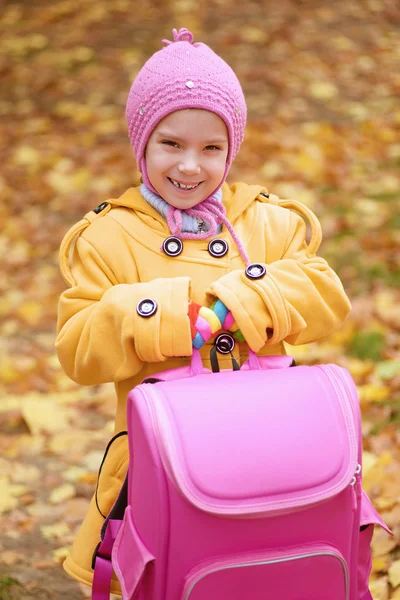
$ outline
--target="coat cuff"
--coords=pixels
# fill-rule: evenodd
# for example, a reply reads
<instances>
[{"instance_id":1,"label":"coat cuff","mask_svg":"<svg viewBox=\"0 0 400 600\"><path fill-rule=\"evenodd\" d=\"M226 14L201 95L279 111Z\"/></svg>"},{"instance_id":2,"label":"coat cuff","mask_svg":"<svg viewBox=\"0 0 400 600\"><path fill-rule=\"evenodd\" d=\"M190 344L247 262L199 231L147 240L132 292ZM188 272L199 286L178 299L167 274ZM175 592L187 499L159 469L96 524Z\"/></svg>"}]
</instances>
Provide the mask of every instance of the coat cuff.
<instances>
[{"instance_id":1,"label":"coat cuff","mask_svg":"<svg viewBox=\"0 0 400 600\"><path fill-rule=\"evenodd\" d=\"M265 283L261 286L258 280L251 280L246 277L244 270L236 270L225 275L215 282L208 288L207 293L209 296L219 298L232 312L236 322L250 348L257 353L267 342L267 329L273 329L276 324L271 313L272 305L268 306L268 299L264 291ZM279 333L274 331L272 336L267 343L274 343Z\"/></svg>"},{"instance_id":2,"label":"coat cuff","mask_svg":"<svg viewBox=\"0 0 400 600\"><path fill-rule=\"evenodd\" d=\"M138 299L150 298L157 303L157 309L154 315L148 318L139 315L134 305L134 337L137 356L144 362L159 362L171 357L188 356L192 355L192 347L188 309L190 281L189 277L180 277L180 278L157 280L150 282L141 288L142 298Z\"/></svg>"}]
</instances>

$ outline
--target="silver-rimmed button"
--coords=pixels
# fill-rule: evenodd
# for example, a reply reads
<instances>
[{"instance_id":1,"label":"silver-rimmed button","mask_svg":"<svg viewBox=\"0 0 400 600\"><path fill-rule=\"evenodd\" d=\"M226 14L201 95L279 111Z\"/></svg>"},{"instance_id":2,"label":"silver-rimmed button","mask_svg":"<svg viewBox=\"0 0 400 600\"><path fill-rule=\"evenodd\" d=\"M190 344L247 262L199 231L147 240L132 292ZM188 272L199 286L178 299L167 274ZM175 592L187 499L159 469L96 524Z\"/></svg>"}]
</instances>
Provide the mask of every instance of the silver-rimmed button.
<instances>
[{"instance_id":1,"label":"silver-rimmed button","mask_svg":"<svg viewBox=\"0 0 400 600\"><path fill-rule=\"evenodd\" d=\"M143 317L149 317L153 315L157 310L157 302L149 298L145 298L139 302L136 309L138 314Z\"/></svg>"},{"instance_id":2,"label":"silver-rimmed button","mask_svg":"<svg viewBox=\"0 0 400 600\"><path fill-rule=\"evenodd\" d=\"M226 241L218 238L211 241L210 242L208 246L208 250L211 255L217 258L223 257L228 251L228 245Z\"/></svg>"},{"instance_id":3,"label":"silver-rimmed button","mask_svg":"<svg viewBox=\"0 0 400 600\"><path fill-rule=\"evenodd\" d=\"M248 266L245 271L246 276L251 279L259 279L263 277L266 273L266 267L261 264L253 263Z\"/></svg>"},{"instance_id":4,"label":"silver-rimmed button","mask_svg":"<svg viewBox=\"0 0 400 600\"><path fill-rule=\"evenodd\" d=\"M235 345L235 341L233 337L228 334L224 333L217 336L215 340L215 346L218 352L222 354L230 354L233 350Z\"/></svg>"},{"instance_id":5,"label":"silver-rimmed button","mask_svg":"<svg viewBox=\"0 0 400 600\"><path fill-rule=\"evenodd\" d=\"M164 252L169 256L173 257L177 256L182 252L183 248L183 244L181 240L179 238L175 237L168 237L163 243L162 247Z\"/></svg>"}]
</instances>

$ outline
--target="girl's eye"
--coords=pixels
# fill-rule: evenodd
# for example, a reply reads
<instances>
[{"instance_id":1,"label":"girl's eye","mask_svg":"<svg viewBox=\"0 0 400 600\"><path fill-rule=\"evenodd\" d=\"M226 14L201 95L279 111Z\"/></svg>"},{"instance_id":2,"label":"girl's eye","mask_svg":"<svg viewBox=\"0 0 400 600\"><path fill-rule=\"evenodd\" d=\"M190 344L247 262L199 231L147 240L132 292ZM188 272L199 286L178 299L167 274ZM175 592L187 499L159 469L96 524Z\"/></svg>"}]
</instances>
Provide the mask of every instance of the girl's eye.
<instances>
[{"instance_id":1,"label":"girl's eye","mask_svg":"<svg viewBox=\"0 0 400 600\"><path fill-rule=\"evenodd\" d=\"M210 145L206 147L206 150L221 150L221 147L214 145Z\"/></svg>"},{"instance_id":2,"label":"girl's eye","mask_svg":"<svg viewBox=\"0 0 400 600\"><path fill-rule=\"evenodd\" d=\"M163 140L162 143L163 144L178 148L179 146L179 144L171 140Z\"/></svg>"}]
</instances>

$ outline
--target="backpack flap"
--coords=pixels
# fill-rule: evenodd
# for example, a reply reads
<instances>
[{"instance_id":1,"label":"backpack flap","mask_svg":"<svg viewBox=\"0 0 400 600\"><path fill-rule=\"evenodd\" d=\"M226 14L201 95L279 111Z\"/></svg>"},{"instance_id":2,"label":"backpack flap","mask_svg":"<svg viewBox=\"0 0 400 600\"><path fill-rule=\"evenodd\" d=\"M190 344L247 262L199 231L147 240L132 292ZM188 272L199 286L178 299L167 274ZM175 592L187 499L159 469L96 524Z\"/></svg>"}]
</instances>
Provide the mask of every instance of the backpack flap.
<instances>
[{"instance_id":1,"label":"backpack flap","mask_svg":"<svg viewBox=\"0 0 400 600\"><path fill-rule=\"evenodd\" d=\"M133 392L133 400L144 397L152 416L158 448L167 474L187 500L202 510L221 515L277 514L302 508L327 499L343 490L351 482L356 471L359 446L356 423L350 397L355 392L346 387L339 368L314 366L280 369L203 374L187 379L140 386ZM329 376L329 369L333 369L334 375Z\"/></svg>"}]
</instances>

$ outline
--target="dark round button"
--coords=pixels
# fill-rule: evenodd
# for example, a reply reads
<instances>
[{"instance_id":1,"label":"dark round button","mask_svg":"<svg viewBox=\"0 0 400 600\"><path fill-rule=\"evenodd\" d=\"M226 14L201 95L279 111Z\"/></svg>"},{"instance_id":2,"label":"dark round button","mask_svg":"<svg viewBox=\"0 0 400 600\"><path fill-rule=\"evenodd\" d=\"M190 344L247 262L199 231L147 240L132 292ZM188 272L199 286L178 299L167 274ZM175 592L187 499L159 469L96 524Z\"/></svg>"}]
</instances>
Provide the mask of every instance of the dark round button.
<instances>
[{"instance_id":1,"label":"dark round button","mask_svg":"<svg viewBox=\"0 0 400 600\"><path fill-rule=\"evenodd\" d=\"M104 210L108 205L110 203L106 202L103 202L92 211L98 214Z\"/></svg>"},{"instance_id":2,"label":"dark round button","mask_svg":"<svg viewBox=\"0 0 400 600\"><path fill-rule=\"evenodd\" d=\"M218 352L222 354L227 354L231 353L235 345L235 341L233 337L228 334L224 333L217 336L215 340L215 346Z\"/></svg>"},{"instance_id":3,"label":"dark round button","mask_svg":"<svg viewBox=\"0 0 400 600\"><path fill-rule=\"evenodd\" d=\"M228 251L228 245L226 241L218 238L211 241L210 242L208 246L208 250L211 255L217 258L223 257Z\"/></svg>"},{"instance_id":4,"label":"dark round button","mask_svg":"<svg viewBox=\"0 0 400 600\"><path fill-rule=\"evenodd\" d=\"M162 246L163 250L168 256L172 256L173 257L177 256L182 252L183 248L183 244L182 242L179 238L175 237L169 237L164 241Z\"/></svg>"},{"instance_id":5,"label":"dark round button","mask_svg":"<svg viewBox=\"0 0 400 600\"><path fill-rule=\"evenodd\" d=\"M262 264L254 263L248 266L245 271L246 276L251 279L259 279L263 277L266 273L266 268Z\"/></svg>"},{"instance_id":6,"label":"dark round button","mask_svg":"<svg viewBox=\"0 0 400 600\"><path fill-rule=\"evenodd\" d=\"M145 298L139 302L136 309L138 314L143 317L149 317L153 315L154 315L157 310L157 302L149 298Z\"/></svg>"}]
</instances>

